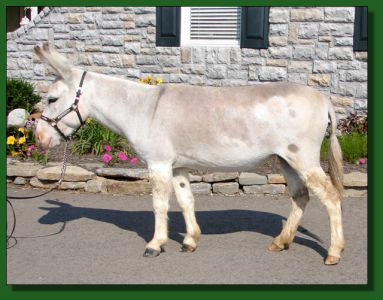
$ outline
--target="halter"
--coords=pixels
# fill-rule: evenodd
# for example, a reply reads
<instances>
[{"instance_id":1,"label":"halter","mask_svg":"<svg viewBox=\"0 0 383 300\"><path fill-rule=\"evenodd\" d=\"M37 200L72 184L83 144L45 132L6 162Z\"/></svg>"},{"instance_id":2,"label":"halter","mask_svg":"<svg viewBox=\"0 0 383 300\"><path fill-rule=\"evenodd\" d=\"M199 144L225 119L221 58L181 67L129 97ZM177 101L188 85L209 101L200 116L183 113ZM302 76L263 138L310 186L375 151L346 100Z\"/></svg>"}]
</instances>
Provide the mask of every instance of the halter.
<instances>
[{"instance_id":1,"label":"halter","mask_svg":"<svg viewBox=\"0 0 383 300\"><path fill-rule=\"evenodd\" d=\"M87 72L85 71L84 71L81 78L79 85L79 87L76 93L76 97L73 104L70 107L60 114L55 118L50 118L43 115L41 115L41 119L45 121L55 129L65 141L69 141L77 130L84 124L84 120L82 118L78 108L78 104L80 99L82 87ZM57 125L59 121L67 115L73 111L75 111L77 115L80 122L80 125L71 135L67 136L59 129L58 125Z\"/></svg>"}]
</instances>

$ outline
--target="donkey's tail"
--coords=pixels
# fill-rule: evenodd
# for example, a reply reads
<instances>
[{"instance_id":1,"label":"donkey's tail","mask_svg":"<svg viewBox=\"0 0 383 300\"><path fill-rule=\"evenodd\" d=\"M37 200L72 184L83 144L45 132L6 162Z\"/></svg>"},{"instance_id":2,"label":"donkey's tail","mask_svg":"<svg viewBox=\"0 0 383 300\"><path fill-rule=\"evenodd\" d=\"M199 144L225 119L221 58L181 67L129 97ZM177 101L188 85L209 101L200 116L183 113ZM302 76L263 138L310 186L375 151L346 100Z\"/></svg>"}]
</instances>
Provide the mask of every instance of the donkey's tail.
<instances>
[{"instance_id":1,"label":"donkey's tail","mask_svg":"<svg viewBox=\"0 0 383 300\"><path fill-rule=\"evenodd\" d=\"M338 192L342 195L343 191L343 178L344 174L343 169L343 161L341 148L338 139L336 135L337 123L336 117L333 105L329 99L329 116L331 124L330 146L329 157L329 172L331 180Z\"/></svg>"}]
</instances>

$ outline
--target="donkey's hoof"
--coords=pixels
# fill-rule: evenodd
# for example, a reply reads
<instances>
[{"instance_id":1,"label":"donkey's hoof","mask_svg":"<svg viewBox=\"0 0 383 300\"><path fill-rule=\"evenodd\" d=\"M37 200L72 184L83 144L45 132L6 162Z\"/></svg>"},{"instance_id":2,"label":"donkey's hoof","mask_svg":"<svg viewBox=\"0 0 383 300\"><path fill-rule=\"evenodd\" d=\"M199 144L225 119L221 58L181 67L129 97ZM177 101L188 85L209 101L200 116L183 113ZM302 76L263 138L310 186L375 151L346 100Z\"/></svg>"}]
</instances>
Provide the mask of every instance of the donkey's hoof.
<instances>
[{"instance_id":1,"label":"donkey's hoof","mask_svg":"<svg viewBox=\"0 0 383 300\"><path fill-rule=\"evenodd\" d=\"M325 264L328 265L335 265L339 263L340 262L340 258L339 257L335 257L330 255L328 255L325 261Z\"/></svg>"},{"instance_id":2,"label":"donkey's hoof","mask_svg":"<svg viewBox=\"0 0 383 300\"><path fill-rule=\"evenodd\" d=\"M282 248L277 245L273 242L269 247L268 249L271 251L275 252L279 252L285 249L283 248Z\"/></svg>"},{"instance_id":3,"label":"donkey's hoof","mask_svg":"<svg viewBox=\"0 0 383 300\"><path fill-rule=\"evenodd\" d=\"M196 249L196 248L186 244L182 244L182 246L180 250L180 252L190 253L195 251Z\"/></svg>"},{"instance_id":4,"label":"donkey's hoof","mask_svg":"<svg viewBox=\"0 0 383 300\"><path fill-rule=\"evenodd\" d=\"M150 248L146 248L144 253L143 255L144 257L148 257L153 258L159 256L162 251L161 252L162 248L161 250L157 250Z\"/></svg>"}]
</instances>

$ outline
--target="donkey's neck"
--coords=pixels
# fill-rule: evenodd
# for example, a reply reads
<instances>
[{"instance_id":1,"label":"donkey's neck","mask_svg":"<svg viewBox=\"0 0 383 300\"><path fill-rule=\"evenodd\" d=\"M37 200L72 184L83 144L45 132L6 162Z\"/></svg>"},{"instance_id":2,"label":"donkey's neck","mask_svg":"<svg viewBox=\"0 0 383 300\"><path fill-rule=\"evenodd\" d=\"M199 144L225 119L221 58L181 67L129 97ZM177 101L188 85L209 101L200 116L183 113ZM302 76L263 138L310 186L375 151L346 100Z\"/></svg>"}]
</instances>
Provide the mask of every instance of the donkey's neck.
<instances>
[{"instance_id":1,"label":"donkey's neck","mask_svg":"<svg viewBox=\"0 0 383 300\"><path fill-rule=\"evenodd\" d=\"M137 83L129 80L121 79L95 73L90 73L87 82L87 89L90 90L88 100L89 116L94 118L105 126L116 132L125 136L133 143L138 138L138 135L145 134L145 130L149 130L150 124L150 113L154 109L156 100L159 92L159 87Z\"/></svg>"}]
</instances>

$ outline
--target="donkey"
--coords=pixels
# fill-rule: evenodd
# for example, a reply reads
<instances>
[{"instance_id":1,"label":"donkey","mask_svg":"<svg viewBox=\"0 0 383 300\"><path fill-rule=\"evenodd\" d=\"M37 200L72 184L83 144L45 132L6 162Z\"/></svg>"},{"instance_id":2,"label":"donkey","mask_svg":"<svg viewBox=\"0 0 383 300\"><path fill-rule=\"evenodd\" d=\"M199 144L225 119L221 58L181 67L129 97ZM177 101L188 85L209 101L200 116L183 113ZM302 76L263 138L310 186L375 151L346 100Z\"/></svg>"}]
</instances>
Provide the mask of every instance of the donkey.
<instances>
[{"instance_id":1,"label":"donkey","mask_svg":"<svg viewBox=\"0 0 383 300\"><path fill-rule=\"evenodd\" d=\"M257 164L275 154L279 158L292 200L292 210L281 232L273 241L269 249L276 252L285 249L291 244L309 198L308 188L317 196L327 209L331 230L331 243L324 264L333 265L339 262L344 245L341 204L343 175L342 154L336 135L336 117L333 106L328 98L316 90L306 86L288 83L269 83L236 87L209 87L169 84L153 86L91 72L87 73L75 67L49 43L33 48L40 60L50 65L58 76L48 90L48 103L36 128L36 136L42 147L48 148L59 145L61 138L67 139L83 122L87 117L92 117L112 130L126 137L141 159L148 166L152 190L155 226L153 239L146 245L144 257L154 257L159 255L168 239L167 218L170 197L173 189L184 216L187 231L183 241L181 251L192 252L196 249L201 232L195 216L194 202L187 171L191 169L218 171L252 171ZM331 126L329 168L329 178L320 166L320 148L330 119Z\"/></svg>"}]
</instances>

